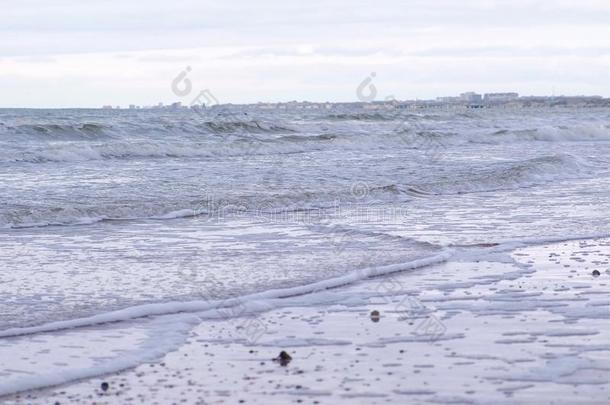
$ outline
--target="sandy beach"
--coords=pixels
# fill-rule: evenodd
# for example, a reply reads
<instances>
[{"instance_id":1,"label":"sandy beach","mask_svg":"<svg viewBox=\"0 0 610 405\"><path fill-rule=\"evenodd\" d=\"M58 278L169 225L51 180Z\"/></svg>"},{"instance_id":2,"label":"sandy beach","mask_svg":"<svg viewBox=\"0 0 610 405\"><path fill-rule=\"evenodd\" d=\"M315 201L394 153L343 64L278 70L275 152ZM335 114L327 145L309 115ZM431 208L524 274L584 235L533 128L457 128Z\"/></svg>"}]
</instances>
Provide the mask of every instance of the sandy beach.
<instances>
[{"instance_id":1,"label":"sandy beach","mask_svg":"<svg viewBox=\"0 0 610 405\"><path fill-rule=\"evenodd\" d=\"M511 249L505 246L461 249L446 263L369 279L352 285L306 295L245 305L241 315L230 317L220 311L218 319L206 319L193 326L186 342L167 354L130 369L40 390L28 391L2 398L4 404L92 403L101 404L130 403L162 404L167 403L214 404L252 403L263 404L307 403L311 404L452 403L458 404L581 403L608 403L610 396L610 353L609 274L610 239L568 241ZM138 341L141 330L131 322L89 327L87 331L63 332L96 335L100 350L127 351L129 342ZM83 346L60 345L67 362L73 364ZM36 360L13 352L15 370ZM284 349L292 359L286 363L274 360ZM186 315L164 316L166 324ZM31 339L44 342L44 334ZM157 319L138 322L161 322ZM210 313L197 316L210 318ZM120 335L120 342L111 342ZM10 347L10 340L1 347Z\"/></svg>"},{"instance_id":2,"label":"sandy beach","mask_svg":"<svg viewBox=\"0 0 610 405\"><path fill-rule=\"evenodd\" d=\"M6 1L0 13L0 307L0 405L180 405L285 404L610 405L610 2L600 0L332 1L102 0Z\"/></svg>"}]
</instances>

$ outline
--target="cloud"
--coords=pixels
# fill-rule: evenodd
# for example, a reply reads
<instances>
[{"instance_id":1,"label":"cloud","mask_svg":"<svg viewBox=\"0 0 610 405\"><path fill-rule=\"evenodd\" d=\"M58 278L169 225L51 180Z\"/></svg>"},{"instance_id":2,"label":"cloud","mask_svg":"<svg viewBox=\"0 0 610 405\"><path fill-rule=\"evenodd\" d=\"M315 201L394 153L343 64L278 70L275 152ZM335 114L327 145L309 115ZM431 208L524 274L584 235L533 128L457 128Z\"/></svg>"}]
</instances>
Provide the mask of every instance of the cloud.
<instances>
[{"instance_id":1,"label":"cloud","mask_svg":"<svg viewBox=\"0 0 610 405\"><path fill-rule=\"evenodd\" d=\"M471 47L431 48L413 52L412 51L411 56L428 57L453 58L526 58L557 57L593 57L595 58L610 55L610 46L594 47L568 47L546 46L527 47L507 46L489 46L487 47Z\"/></svg>"},{"instance_id":2,"label":"cloud","mask_svg":"<svg viewBox=\"0 0 610 405\"><path fill-rule=\"evenodd\" d=\"M203 87L213 89L226 102L305 98L316 100L348 100L354 97L353 87L371 72L376 71L379 86L398 97L433 97L463 90L515 90L523 93L550 92L551 87L564 88L564 92L610 94L610 24L610 3L605 0L558 0L551 2L535 0L384 0L373 3L368 0L350 0L292 2L273 0L223 2L216 0L151 0L145 3L134 0L54 0L20 0L4 8L0 16L0 76L3 92L2 106L39 102L43 106L65 105L76 102L87 105L169 102L171 95L168 83L187 64L193 67L193 79L197 78Z\"/></svg>"},{"instance_id":3,"label":"cloud","mask_svg":"<svg viewBox=\"0 0 610 405\"><path fill-rule=\"evenodd\" d=\"M146 63L149 62L167 63L190 62L194 62L201 61L201 57L197 55L183 55L161 54L152 54L148 55L137 57L137 61Z\"/></svg>"},{"instance_id":4,"label":"cloud","mask_svg":"<svg viewBox=\"0 0 610 405\"><path fill-rule=\"evenodd\" d=\"M236 52L226 56L221 57L221 59L231 59L276 57L309 57L313 56L328 57L362 57L385 56L403 56L404 52L394 49L380 48L332 47L304 45L298 46L291 47L280 47L252 48Z\"/></svg>"},{"instance_id":5,"label":"cloud","mask_svg":"<svg viewBox=\"0 0 610 405\"><path fill-rule=\"evenodd\" d=\"M371 40L422 41L421 31L433 29L443 32L449 41L463 30L477 31L481 40L487 40L489 31L503 29L514 30L519 37L525 30L535 42L537 31L559 26L568 31L578 27L584 28L607 27L610 20L610 4L597 1L555 1L551 3L532 0L496 1L465 0L458 2L446 0L427 1L415 0L386 0L376 3L359 0L289 2L274 0L221 2L210 0L149 0L144 7L139 0L91 0L87 1L65 0L51 2L27 0L13 3L0 14L0 55L13 55L165 49L212 46L268 46L273 43L322 43L346 41L355 45Z\"/></svg>"},{"instance_id":6,"label":"cloud","mask_svg":"<svg viewBox=\"0 0 610 405\"><path fill-rule=\"evenodd\" d=\"M38 64L55 63L57 62L56 58L51 57L43 55L39 56L32 56L16 57L12 60L18 63Z\"/></svg>"}]
</instances>

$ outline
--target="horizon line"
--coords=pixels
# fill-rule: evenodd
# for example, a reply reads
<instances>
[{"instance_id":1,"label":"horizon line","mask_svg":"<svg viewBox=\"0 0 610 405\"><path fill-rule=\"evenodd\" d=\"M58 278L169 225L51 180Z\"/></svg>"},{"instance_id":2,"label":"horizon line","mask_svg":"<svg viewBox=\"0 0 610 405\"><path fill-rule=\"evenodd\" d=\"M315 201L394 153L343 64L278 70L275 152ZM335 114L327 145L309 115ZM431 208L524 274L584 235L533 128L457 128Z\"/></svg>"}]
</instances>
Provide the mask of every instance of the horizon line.
<instances>
[{"instance_id":1,"label":"horizon line","mask_svg":"<svg viewBox=\"0 0 610 405\"><path fill-rule=\"evenodd\" d=\"M234 105L253 106L263 104L285 104L296 103L301 104L305 103L314 104L381 104L395 102L399 103L416 102L439 102L439 98L460 97L459 96L438 96L433 98L398 99L363 101L358 100L342 101L323 101L301 100L277 101L236 102L220 103L204 107L206 108L213 108L216 106L229 106ZM127 104L101 104L97 106L71 106L49 107L4 107L0 106L0 110L15 110L19 109L40 110L88 109L97 110L110 109L114 110L153 109L165 109L179 103L180 108L191 108L195 106L203 106L193 104L189 105L176 101L167 103L159 101L155 104L147 104L141 105L133 103ZM517 101L530 98L546 98L550 99L573 98L595 98L599 100L610 100L610 97L594 94L588 95L581 94L577 95L520 95L512 101ZM482 93L482 95L487 94L510 93L508 92L499 92L495 93ZM137 108L129 108L134 105Z\"/></svg>"}]
</instances>

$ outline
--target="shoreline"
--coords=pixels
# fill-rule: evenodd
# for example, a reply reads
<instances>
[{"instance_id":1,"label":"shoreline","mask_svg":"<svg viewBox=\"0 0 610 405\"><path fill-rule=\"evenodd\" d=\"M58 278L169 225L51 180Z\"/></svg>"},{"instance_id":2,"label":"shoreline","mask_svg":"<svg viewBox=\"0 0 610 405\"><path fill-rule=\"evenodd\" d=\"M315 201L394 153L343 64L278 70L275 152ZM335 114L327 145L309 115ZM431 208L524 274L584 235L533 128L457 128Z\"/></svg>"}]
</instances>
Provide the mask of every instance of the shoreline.
<instances>
[{"instance_id":1,"label":"shoreline","mask_svg":"<svg viewBox=\"0 0 610 405\"><path fill-rule=\"evenodd\" d=\"M243 397L249 403L285 403L298 401L325 403L415 401L419 403L457 402L462 403L532 403L559 398L555 403L605 403L610 396L610 385L602 376L610 370L610 320L608 294L610 239L587 239L516 248L509 257L504 253L491 254L475 262L460 258L420 269L373 278L331 290L283 299L285 305L251 308L236 318L204 319L188 333L187 341L162 357L123 371L52 387L1 397L1 403L80 403L95 399L96 403L152 402L172 398L194 403L234 403ZM265 330L253 339L248 339L243 330L254 324ZM293 359L285 366L271 360L285 349ZM102 381L110 384L107 392L100 389ZM601 273L598 277L591 276L594 269Z\"/></svg>"}]
</instances>

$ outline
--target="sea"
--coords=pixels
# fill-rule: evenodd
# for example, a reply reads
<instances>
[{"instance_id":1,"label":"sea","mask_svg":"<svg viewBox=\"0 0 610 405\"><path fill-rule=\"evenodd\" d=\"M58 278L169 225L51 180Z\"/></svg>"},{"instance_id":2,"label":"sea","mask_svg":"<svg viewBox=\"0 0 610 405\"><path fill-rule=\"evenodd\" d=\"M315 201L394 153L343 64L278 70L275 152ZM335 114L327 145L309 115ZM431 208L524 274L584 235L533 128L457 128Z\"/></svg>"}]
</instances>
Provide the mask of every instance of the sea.
<instances>
[{"instance_id":1,"label":"sea","mask_svg":"<svg viewBox=\"0 0 610 405\"><path fill-rule=\"evenodd\" d=\"M197 310L223 301L230 307L242 297L300 294L343 285L374 274L371 269L399 269L446 260L450 251L514 243L522 245L610 235L610 109L576 108L397 109L378 106L321 104L305 108L287 107L263 109L259 106L228 106L198 110L0 109L0 336L26 335L68 327L77 328L108 321Z\"/></svg>"}]
</instances>

